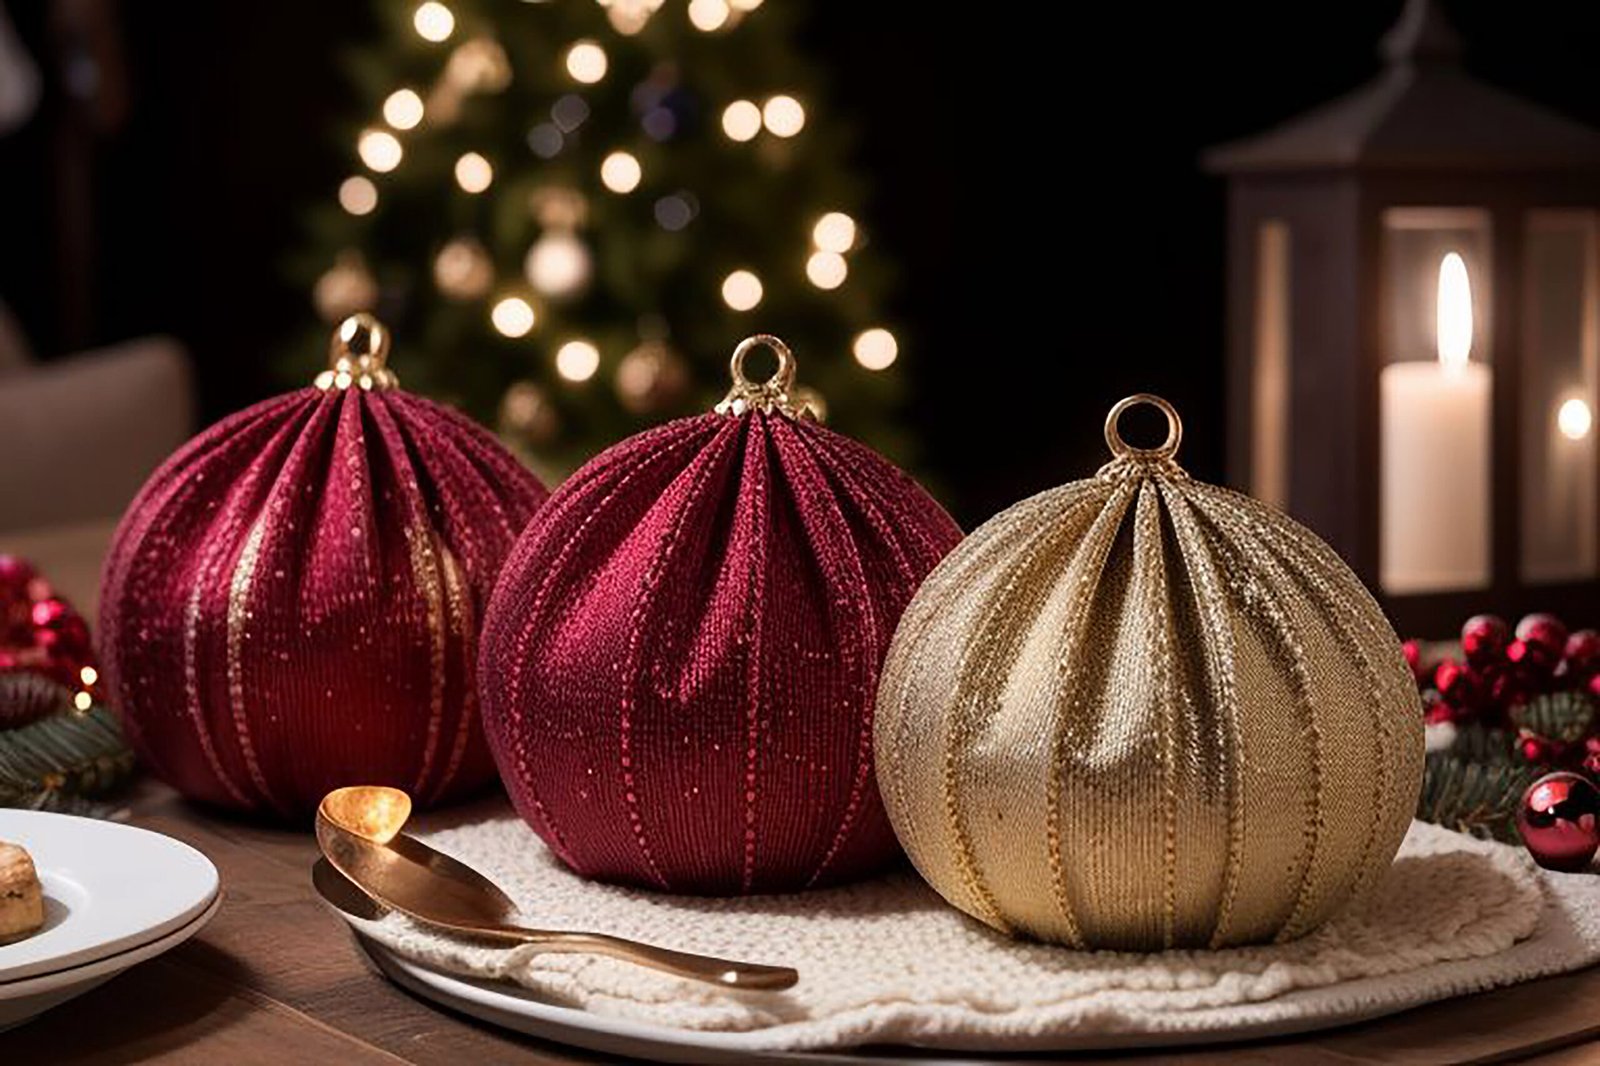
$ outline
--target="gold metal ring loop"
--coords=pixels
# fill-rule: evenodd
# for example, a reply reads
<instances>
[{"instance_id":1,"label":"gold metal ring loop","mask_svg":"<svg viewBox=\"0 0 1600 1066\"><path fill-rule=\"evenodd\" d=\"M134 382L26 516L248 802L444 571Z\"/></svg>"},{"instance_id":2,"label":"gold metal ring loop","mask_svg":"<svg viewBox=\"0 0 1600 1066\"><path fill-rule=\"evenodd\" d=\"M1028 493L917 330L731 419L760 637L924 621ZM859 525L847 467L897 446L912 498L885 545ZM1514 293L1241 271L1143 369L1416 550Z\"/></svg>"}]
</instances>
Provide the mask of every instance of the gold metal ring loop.
<instances>
[{"instance_id":1,"label":"gold metal ring loop","mask_svg":"<svg viewBox=\"0 0 1600 1066\"><path fill-rule=\"evenodd\" d=\"M1129 457L1171 461L1175 456L1182 440L1182 421L1175 408L1165 400L1152 394L1140 393L1122 399L1111 408L1105 423L1105 438L1112 455L1118 458ZM1161 445L1151 448L1142 448L1129 445L1121 436L1117 427L1122 414L1130 408L1142 404L1153 406L1162 412L1167 421L1168 432L1165 440Z\"/></svg>"},{"instance_id":2,"label":"gold metal ring loop","mask_svg":"<svg viewBox=\"0 0 1600 1066\"><path fill-rule=\"evenodd\" d=\"M767 334L757 334L745 338L734 350L730 359L730 374L736 389L763 389L786 393L795 384L796 366L792 352L785 342L775 336ZM746 356L753 348L764 346L774 353L778 361L777 370L759 386L745 378L743 367Z\"/></svg>"}]
</instances>

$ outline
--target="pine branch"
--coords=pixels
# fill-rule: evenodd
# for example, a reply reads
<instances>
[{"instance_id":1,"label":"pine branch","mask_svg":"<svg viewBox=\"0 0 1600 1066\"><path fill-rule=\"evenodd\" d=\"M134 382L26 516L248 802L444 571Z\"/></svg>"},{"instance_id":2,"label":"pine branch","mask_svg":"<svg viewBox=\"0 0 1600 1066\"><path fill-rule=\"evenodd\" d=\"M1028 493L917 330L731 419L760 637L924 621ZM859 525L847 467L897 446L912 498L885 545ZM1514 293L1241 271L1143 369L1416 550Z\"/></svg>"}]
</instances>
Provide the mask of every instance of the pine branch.
<instances>
[{"instance_id":1,"label":"pine branch","mask_svg":"<svg viewBox=\"0 0 1600 1066\"><path fill-rule=\"evenodd\" d=\"M1593 700L1583 692L1566 691L1542 695L1512 710L1511 719L1516 726L1536 736L1563 744L1571 744L1580 741L1591 732L1597 712Z\"/></svg>"},{"instance_id":2,"label":"pine branch","mask_svg":"<svg viewBox=\"0 0 1600 1066\"><path fill-rule=\"evenodd\" d=\"M114 717L103 707L97 706L86 712L56 713L19 728L0 731L0 806L92 814L104 812L92 799L106 795L127 780L133 771L134 757L125 744Z\"/></svg>"},{"instance_id":3,"label":"pine branch","mask_svg":"<svg viewBox=\"0 0 1600 1066\"><path fill-rule=\"evenodd\" d=\"M1514 817L1523 792L1542 772L1541 768L1512 759L1509 739L1503 731L1464 726L1450 750L1428 753L1416 817L1483 839L1492 839L1510 843L1519 843Z\"/></svg>"}]
</instances>

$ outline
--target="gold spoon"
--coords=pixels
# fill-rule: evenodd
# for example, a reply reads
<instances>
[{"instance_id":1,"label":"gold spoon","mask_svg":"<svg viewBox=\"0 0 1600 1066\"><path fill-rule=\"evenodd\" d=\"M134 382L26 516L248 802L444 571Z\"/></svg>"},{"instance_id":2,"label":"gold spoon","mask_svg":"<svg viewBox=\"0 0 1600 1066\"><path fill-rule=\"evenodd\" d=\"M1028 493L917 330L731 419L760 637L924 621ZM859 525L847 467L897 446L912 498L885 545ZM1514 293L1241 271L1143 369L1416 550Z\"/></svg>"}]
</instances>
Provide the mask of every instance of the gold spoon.
<instances>
[{"instance_id":1,"label":"gold spoon","mask_svg":"<svg viewBox=\"0 0 1600 1066\"><path fill-rule=\"evenodd\" d=\"M537 946L544 951L585 953L612 957L687 978L736 989L777 990L791 987L799 980L795 969L739 962L676 951L605 934L531 929L517 924L521 916L515 903L481 873L401 832L411 813L411 798L402 790L378 786L355 786L335 790L324 797L316 814L316 835L323 855L335 870L378 904L401 912L426 925L472 938Z\"/></svg>"}]
</instances>

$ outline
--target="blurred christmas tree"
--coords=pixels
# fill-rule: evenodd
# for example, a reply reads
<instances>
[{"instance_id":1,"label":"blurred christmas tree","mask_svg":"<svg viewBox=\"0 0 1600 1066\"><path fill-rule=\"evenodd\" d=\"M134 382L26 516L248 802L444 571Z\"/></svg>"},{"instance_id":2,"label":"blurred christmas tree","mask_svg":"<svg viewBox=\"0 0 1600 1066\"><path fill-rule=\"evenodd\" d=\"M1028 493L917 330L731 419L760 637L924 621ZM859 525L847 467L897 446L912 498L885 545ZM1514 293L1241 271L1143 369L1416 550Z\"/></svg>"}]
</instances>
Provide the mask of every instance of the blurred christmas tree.
<instances>
[{"instance_id":1,"label":"blurred christmas tree","mask_svg":"<svg viewBox=\"0 0 1600 1066\"><path fill-rule=\"evenodd\" d=\"M393 364L406 387L459 404L556 473L617 439L676 414L708 410L727 388L727 357L743 335L777 332L796 350L802 386L816 392L828 423L905 461L911 443L895 420L897 340L877 316L886 268L856 223L862 188L845 167L845 133L820 115L820 78L796 53L792 9L755 0L542 0L431 0L423 3L379 3L384 40L354 56L351 70L370 103L345 138L354 172L312 217L312 246L298 268L327 321L364 308L388 320L398 338ZM296 350L293 378L309 381L327 332L322 326Z\"/></svg>"}]
</instances>

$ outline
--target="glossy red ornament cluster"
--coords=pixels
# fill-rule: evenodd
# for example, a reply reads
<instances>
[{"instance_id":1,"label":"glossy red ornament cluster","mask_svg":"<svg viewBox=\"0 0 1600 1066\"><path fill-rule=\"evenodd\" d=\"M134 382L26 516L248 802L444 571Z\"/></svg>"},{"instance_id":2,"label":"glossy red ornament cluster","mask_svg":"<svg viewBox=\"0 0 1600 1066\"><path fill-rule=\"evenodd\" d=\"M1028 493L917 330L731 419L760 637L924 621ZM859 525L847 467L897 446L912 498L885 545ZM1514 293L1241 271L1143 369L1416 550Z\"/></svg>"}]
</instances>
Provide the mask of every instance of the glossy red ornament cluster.
<instances>
[{"instance_id":1,"label":"glossy red ornament cluster","mask_svg":"<svg viewBox=\"0 0 1600 1066\"><path fill-rule=\"evenodd\" d=\"M1600 848L1600 790L1582 774L1556 771L1538 779L1524 792L1517 814L1517 828L1526 848L1540 865L1553 870L1573 872L1585 869Z\"/></svg>"},{"instance_id":2,"label":"glossy red ornament cluster","mask_svg":"<svg viewBox=\"0 0 1600 1066\"><path fill-rule=\"evenodd\" d=\"M1512 732L1517 755L1537 765L1582 767L1590 772L1600 772L1600 736L1591 729L1585 736L1552 736L1530 729L1519 711L1542 697L1563 694L1581 695L1587 701L1600 701L1600 633L1590 628L1571 632L1559 618L1545 612L1523 617L1514 629L1496 615L1475 615L1462 626L1460 641L1461 657L1428 660L1423 643L1407 640L1404 651L1422 691L1425 716L1430 723L1476 724Z\"/></svg>"},{"instance_id":3,"label":"glossy red ornament cluster","mask_svg":"<svg viewBox=\"0 0 1600 1066\"><path fill-rule=\"evenodd\" d=\"M93 698L98 690L98 674L87 622L26 560L14 555L0 554L0 674L23 672L38 674L76 692L88 691ZM27 724L45 704L20 708L0 706L0 730Z\"/></svg>"},{"instance_id":4,"label":"glossy red ornament cluster","mask_svg":"<svg viewBox=\"0 0 1600 1066\"><path fill-rule=\"evenodd\" d=\"M477 713L474 673L481 611L513 539L547 493L487 432L460 415L395 388L383 361L388 334L366 315L342 324L335 338L335 363L318 385L267 401L220 422L180 449L147 483L120 524L105 570L101 603L101 641L110 690L135 749L157 774L191 797L219 806L298 817L313 809L325 791L344 784L386 784L404 788L425 805L486 786L494 772Z\"/></svg>"},{"instance_id":5,"label":"glossy red ornament cluster","mask_svg":"<svg viewBox=\"0 0 1600 1066\"><path fill-rule=\"evenodd\" d=\"M725 894L783 891L846 881L880 870L900 854L874 783L871 716L879 671L898 618L922 579L961 536L954 522L912 479L863 445L823 428L786 406L780 375L707 415L679 420L619 443L573 474L532 522L508 561L486 620L480 677L485 719L504 780L522 816L569 866L586 876L670 891Z\"/></svg>"}]
</instances>

